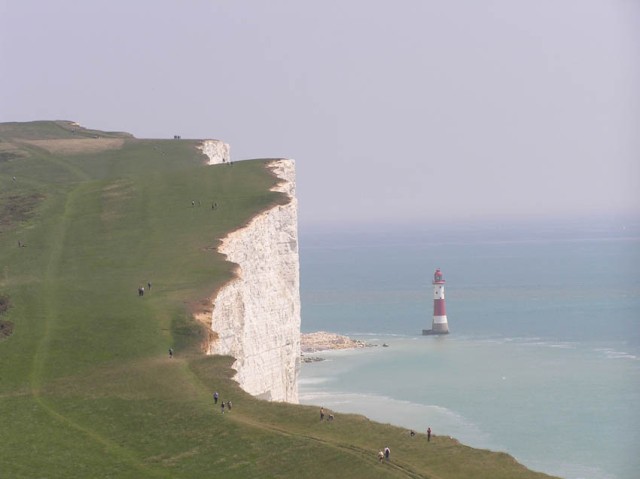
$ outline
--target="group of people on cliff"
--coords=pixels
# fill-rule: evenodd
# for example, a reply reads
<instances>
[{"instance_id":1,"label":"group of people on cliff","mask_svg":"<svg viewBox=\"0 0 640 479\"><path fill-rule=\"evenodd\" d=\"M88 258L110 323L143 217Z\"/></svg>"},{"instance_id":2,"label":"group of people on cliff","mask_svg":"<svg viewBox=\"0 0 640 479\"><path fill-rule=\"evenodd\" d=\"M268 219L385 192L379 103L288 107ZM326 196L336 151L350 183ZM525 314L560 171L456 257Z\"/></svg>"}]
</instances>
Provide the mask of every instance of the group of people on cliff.
<instances>
[{"instance_id":1,"label":"group of people on cliff","mask_svg":"<svg viewBox=\"0 0 640 479\"><path fill-rule=\"evenodd\" d=\"M382 450L378 452L378 460L381 462L383 462L383 460L389 461L390 459L390 448L387 446Z\"/></svg>"},{"instance_id":2,"label":"group of people on cliff","mask_svg":"<svg viewBox=\"0 0 640 479\"><path fill-rule=\"evenodd\" d=\"M379 451L378 454L378 458L379 462L388 461L390 460L390 449L387 445L384 449ZM427 430L427 440L429 443L432 435L432 431L430 427L428 427ZM409 433L411 437L415 437L416 435L415 431L411 429Z\"/></svg>"},{"instance_id":3,"label":"group of people on cliff","mask_svg":"<svg viewBox=\"0 0 640 479\"><path fill-rule=\"evenodd\" d=\"M138 295L140 296L144 296L145 290L144 286L139 286L138 289ZM147 284L148 290L151 290L151 282L148 282Z\"/></svg>"},{"instance_id":4,"label":"group of people on cliff","mask_svg":"<svg viewBox=\"0 0 640 479\"><path fill-rule=\"evenodd\" d=\"M321 407L320 410L320 420L323 421L324 421L325 417L325 411L323 407ZM334 419L334 415L332 414L328 414L327 417L327 421L333 421Z\"/></svg>"},{"instance_id":5,"label":"group of people on cliff","mask_svg":"<svg viewBox=\"0 0 640 479\"><path fill-rule=\"evenodd\" d=\"M232 404L231 400L226 401L228 402L221 401L221 413L224 414L226 410L230 412L232 408ZM217 391L213 393L214 405L218 404L219 397L219 393Z\"/></svg>"}]
</instances>

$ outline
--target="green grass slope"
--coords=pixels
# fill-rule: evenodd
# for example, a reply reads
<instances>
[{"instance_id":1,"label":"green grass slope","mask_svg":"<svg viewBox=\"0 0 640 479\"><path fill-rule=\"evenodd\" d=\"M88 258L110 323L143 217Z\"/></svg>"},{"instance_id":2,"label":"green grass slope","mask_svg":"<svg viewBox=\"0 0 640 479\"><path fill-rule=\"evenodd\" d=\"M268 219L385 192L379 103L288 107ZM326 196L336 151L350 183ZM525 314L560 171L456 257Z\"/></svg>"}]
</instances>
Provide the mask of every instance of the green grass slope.
<instances>
[{"instance_id":1,"label":"green grass slope","mask_svg":"<svg viewBox=\"0 0 640 479\"><path fill-rule=\"evenodd\" d=\"M204 357L200 348L208 332L192 316L212 293L231 277L231 267L215 250L219 238L249 221L257 212L286 199L269 190L276 180L259 160L206 167L196 140L138 140L127 134L88 130L69 122L0 123L0 478L320 478L324 477L525 478L549 477L526 470L508 455L468 448L447 437L410 437L400 428L374 423L361 416L341 415L331 423L320 423L316 408L258 401L240 390L233 380L232 357ZM211 399L214 389L234 404L232 412L222 415ZM378 464L375 453L387 444L394 451L391 463ZM153 288L140 298L136 289L150 281ZM168 359L168 347L174 347L176 358Z\"/></svg>"}]
</instances>

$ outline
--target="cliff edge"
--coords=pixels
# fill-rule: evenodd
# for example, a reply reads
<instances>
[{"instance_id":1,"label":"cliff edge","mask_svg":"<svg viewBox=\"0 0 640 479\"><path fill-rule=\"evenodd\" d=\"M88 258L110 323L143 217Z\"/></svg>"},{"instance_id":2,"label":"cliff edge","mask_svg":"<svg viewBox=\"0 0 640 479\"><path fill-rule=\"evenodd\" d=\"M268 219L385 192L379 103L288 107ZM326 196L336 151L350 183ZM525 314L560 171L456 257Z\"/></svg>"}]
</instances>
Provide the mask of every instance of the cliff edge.
<instances>
[{"instance_id":1,"label":"cliff edge","mask_svg":"<svg viewBox=\"0 0 640 479\"><path fill-rule=\"evenodd\" d=\"M211 327L214 333L208 348L208 354L232 355L236 360L233 366L237 373L235 378L244 390L259 398L275 401L298 402L297 379L300 361L300 320L299 265L297 223L297 200L295 196L295 161L282 159L272 161L267 165L281 181L272 190L282 192L289 196L289 202L284 205L277 205L253 218L249 224L224 238L218 250L227 256L227 260L236 264L235 278L220 289L213 301L213 306Z\"/></svg>"}]
</instances>

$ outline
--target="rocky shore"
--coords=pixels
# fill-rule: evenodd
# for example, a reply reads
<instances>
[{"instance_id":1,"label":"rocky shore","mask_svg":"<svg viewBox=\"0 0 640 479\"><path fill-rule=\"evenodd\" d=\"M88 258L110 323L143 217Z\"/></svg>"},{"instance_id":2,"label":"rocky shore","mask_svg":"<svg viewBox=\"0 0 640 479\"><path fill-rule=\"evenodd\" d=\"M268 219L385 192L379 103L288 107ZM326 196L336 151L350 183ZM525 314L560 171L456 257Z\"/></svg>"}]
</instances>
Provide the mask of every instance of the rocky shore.
<instances>
[{"instance_id":1,"label":"rocky shore","mask_svg":"<svg viewBox=\"0 0 640 479\"><path fill-rule=\"evenodd\" d=\"M373 345L361 340L355 340L348 337L328 332L321 331L307 334L301 334L301 353L312 353L320 351L343 349L353 349L373 346Z\"/></svg>"}]
</instances>

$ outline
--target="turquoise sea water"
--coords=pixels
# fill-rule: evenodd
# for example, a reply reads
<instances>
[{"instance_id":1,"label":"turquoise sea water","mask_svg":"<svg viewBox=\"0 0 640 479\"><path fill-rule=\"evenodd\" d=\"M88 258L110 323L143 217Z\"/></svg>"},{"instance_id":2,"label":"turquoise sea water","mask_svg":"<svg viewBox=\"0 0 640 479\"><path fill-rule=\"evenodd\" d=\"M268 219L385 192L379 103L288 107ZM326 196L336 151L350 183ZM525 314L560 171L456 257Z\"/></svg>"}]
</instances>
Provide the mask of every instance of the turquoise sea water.
<instances>
[{"instance_id":1,"label":"turquoise sea water","mask_svg":"<svg viewBox=\"0 0 640 479\"><path fill-rule=\"evenodd\" d=\"M336 351L319 354L327 361L303 365L300 380L300 402L325 406L339 412L358 412L377 420L423 431L430 425L436 434L451 435L472 446L507 451L530 468L572 479L640 478L640 227L629 221L594 221L526 224L445 226L431 229L402 228L353 231L302 231L300 246L303 332L328 330L390 346L354 351ZM451 334L445 337L424 337L419 334L432 323L432 274L438 266L446 277L447 312Z\"/></svg>"}]
</instances>

